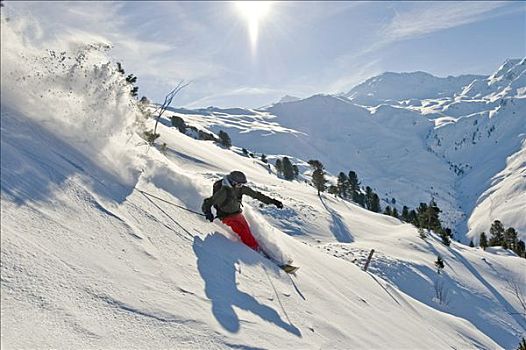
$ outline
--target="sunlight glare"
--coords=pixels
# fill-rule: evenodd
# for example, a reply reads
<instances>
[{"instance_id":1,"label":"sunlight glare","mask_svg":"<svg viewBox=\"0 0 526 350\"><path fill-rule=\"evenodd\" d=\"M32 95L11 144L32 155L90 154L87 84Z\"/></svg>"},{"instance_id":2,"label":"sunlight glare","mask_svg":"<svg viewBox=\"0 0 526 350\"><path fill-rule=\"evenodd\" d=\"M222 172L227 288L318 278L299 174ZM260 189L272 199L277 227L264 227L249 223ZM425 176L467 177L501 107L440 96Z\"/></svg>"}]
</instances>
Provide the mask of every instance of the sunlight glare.
<instances>
[{"instance_id":1,"label":"sunlight glare","mask_svg":"<svg viewBox=\"0 0 526 350\"><path fill-rule=\"evenodd\" d=\"M243 18L247 21L248 27L249 36L252 48L254 49L257 43L260 22L267 16L270 11L272 1L238 1L234 4L236 4L237 9Z\"/></svg>"}]
</instances>

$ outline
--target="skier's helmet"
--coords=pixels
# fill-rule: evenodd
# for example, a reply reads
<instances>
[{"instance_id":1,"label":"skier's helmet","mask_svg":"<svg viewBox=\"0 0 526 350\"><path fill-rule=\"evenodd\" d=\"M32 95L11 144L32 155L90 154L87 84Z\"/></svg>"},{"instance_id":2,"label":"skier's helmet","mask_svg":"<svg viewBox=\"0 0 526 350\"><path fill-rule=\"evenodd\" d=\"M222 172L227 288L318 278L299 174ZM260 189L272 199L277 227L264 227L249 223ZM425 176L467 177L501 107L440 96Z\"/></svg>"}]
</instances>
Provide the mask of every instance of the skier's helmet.
<instances>
[{"instance_id":1,"label":"skier's helmet","mask_svg":"<svg viewBox=\"0 0 526 350\"><path fill-rule=\"evenodd\" d=\"M248 182L244 173L240 171L232 171L231 173L227 175L227 177L231 184L244 184Z\"/></svg>"}]
</instances>

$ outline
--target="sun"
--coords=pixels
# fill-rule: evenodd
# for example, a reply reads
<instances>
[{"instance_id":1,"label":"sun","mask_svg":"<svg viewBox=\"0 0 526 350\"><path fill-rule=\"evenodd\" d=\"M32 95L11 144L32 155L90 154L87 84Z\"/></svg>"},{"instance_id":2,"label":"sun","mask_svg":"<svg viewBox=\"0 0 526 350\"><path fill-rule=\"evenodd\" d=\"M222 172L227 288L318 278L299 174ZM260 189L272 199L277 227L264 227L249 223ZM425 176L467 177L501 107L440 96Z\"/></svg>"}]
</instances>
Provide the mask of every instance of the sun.
<instances>
[{"instance_id":1,"label":"sun","mask_svg":"<svg viewBox=\"0 0 526 350\"><path fill-rule=\"evenodd\" d=\"M248 32L251 45L253 49L255 48L257 43L260 23L269 13L272 6L273 1L236 1L235 4L238 11L241 16L247 21L248 27Z\"/></svg>"}]
</instances>

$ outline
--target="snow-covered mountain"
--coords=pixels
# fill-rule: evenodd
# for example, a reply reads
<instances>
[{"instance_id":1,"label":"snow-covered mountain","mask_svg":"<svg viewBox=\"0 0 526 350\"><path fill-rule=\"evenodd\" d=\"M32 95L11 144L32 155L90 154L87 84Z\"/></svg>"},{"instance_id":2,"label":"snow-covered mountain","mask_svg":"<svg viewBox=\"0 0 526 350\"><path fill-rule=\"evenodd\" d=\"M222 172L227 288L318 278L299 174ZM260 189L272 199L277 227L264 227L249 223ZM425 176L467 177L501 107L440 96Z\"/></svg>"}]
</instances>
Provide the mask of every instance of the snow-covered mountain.
<instances>
[{"instance_id":1,"label":"snow-covered mountain","mask_svg":"<svg viewBox=\"0 0 526 350\"><path fill-rule=\"evenodd\" d=\"M453 242L448 248L433 233L423 240L412 225L366 210L350 202L318 193L305 182L281 180L264 162L243 155L239 148L225 149L212 142L196 140L169 126L168 118L174 113L205 129L229 128L235 141L265 140L285 144L295 141L312 151L334 150L329 138L315 146L307 137L326 125L342 143L341 129L351 132L374 126L393 147L398 143L394 128L410 139L409 145L417 149L436 124L410 108L384 105L372 108L356 106L344 98L321 96L277 105L267 111L221 110L212 108L198 111L179 110L166 115L159 125L157 147L149 147L139 135L154 126L154 119L145 119L125 80L107 54L105 45L75 45L69 51L43 51L34 46L15 19L7 23L2 16L1 193L1 348L12 349L58 348L150 349L169 348L230 349L234 348L339 349L359 348L514 349L526 331L522 294L526 261L501 248L477 249ZM211 193L213 181L234 169L245 172L254 188L282 201L286 208L262 207L255 200L245 199L244 212L262 246L277 259L287 255L300 266L297 276L288 276L272 262L241 244L227 227L218 222L208 223L199 213L202 199ZM500 196L518 181L516 170L523 168L522 153L508 159L508 173L500 173L494 196ZM351 133L349 144L368 142L361 152L380 155L378 137ZM445 150L437 144L429 151L409 150L430 168ZM352 118L351 126L343 128L315 119L316 113L330 113L342 123ZM361 269L371 247L376 251L368 273ZM440 254L446 264L439 275L433 263ZM349 156L366 164L366 157L347 151ZM492 120L508 113L500 110L486 117ZM424 176L434 176L434 172L416 168Z\"/></svg>"},{"instance_id":2,"label":"snow-covered mountain","mask_svg":"<svg viewBox=\"0 0 526 350\"><path fill-rule=\"evenodd\" d=\"M345 96L317 95L301 100L274 104L266 109L231 114L194 112L180 115L191 124L207 127L217 132L221 129L227 131L237 145L265 154L295 156L298 160L320 159L335 176L339 172L356 171L363 183L372 187L378 192L386 205L395 197L399 209L404 205L415 207L434 198L443 211L442 217L446 224L455 229L456 237L466 242L473 238L476 242L482 230L487 232L492 222L497 219L519 231L522 237L526 239L526 211L521 204L525 202L524 181L521 174L525 172L523 151L526 137L526 95L525 60L507 60L494 74L488 77L467 75L458 77L438 78L425 73L386 73L360 84ZM508 174L518 181L507 181L506 191L500 186L498 198L491 195L502 177L497 174ZM507 170L508 158L513 160L513 171ZM473 214L480 219L471 220Z\"/></svg>"},{"instance_id":3,"label":"snow-covered mountain","mask_svg":"<svg viewBox=\"0 0 526 350\"><path fill-rule=\"evenodd\" d=\"M489 77L480 78L476 79L463 89L459 96L463 98L480 99L493 101L501 98L510 97L524 97L526 94L525 88L526 82L526 64L524 59L509 59L493 74Z\"/></svg>"},{"instance_id":4,"label":"snow-covered mountain","mask_svg":"<svg viewBox=\"0 0 526 350\"><path fill-rule=\"evenodd\" d=\"M450 76L443 78L436 77L428 73L423 72L401 73L387 72L371 78L353 88L347 93L342 95L359 104L374 105L389 101L436 99L443 97L449 97L458 92L477 79L483 79L487 77L483 76L472 75Z\"/></svg>"}]
</instances>

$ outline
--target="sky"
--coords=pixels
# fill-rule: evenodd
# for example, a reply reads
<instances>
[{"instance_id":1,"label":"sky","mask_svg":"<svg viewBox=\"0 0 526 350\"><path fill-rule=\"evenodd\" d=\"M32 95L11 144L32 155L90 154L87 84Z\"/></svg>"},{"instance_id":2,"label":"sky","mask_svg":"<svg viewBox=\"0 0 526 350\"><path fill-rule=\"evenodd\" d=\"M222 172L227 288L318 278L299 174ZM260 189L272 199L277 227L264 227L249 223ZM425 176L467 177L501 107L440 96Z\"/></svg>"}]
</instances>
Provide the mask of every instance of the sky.
<instances>
[{"instance_id":1,"label":"sky","mask_svg":"<svg viewBox=\"0 0 526 350\"><path fill-rule=\"evenodd\" d=\"M345 92L367 79L387 71L398 72L424 71L440 77L464 74L492 74L508 58L526 58L526 2L453 2L391 2L387 1L369 2L267 2L266 8L254 8L254 4L240 6L237 2L173 1L131 1L47 2L3 1L3 10L9 17L30 23L31 33L27 34L44 49L59 49L64 43L103 42L112 44L111 56L123 65L124 69L138 77L139 97L143 95L156 102L162 102L166 94L182 81L191 83L174 98L172 107L200 108L209 106L255 108L276 102L286 95L304 98L316 94L333 94Z\"/></svg>"}]
</instances>

